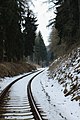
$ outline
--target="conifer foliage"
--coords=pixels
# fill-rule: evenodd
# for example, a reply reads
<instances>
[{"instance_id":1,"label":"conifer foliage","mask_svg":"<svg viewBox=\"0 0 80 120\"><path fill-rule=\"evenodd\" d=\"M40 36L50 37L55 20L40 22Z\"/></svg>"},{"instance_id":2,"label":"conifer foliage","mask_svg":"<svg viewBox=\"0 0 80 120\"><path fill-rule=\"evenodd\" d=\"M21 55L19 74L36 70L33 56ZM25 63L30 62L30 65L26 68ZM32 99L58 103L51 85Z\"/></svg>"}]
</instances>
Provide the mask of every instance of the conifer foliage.
<instances>
[{"instance_id":1,"label":"conifer foliage","mask_svg":"<svg viewBox=\"0 0 80 120\"><path fill-rule=\"evenodd\" d=\"M43 40L43 38L40 31L39 32L35 40L35 53L34 51L35 55L35 60L37 64L38 64L42 63L43 65L43 62L47 61L47 50Z\"/></svg>"},{"instance_id":2,"label":"conifer foliage","mask_svg":"<svg viewBox=\"0 0 80 120\"><path fill-rule=\"evenodd\" d=\"M33 52L35 43L36 31L38 24L35 23L37 22L36 18L31 10L28 8L27 12L27 16L25 18L25 22L24 27L25 27L23 31L24 35L24 55L27 56L32 54Z\"/></svg>"},{"instance_id":3,"label":"conifer foliage","mask_svg":"<svg viewBox=\"0 0 80 120\"><path fill-rule=\"evenodd\" d=\"M25 17L25 9L28 9L24 7L28 5L26 4L25 6L25 1L23 0L0 0L0 61L4 61L2 60L9 61L17 61L22 60L24 55L29 56L27 55L33 52L34 41L35 39L35 32L37 28L37 26L35 25L36 19L35 21L35 17L30 17L32 13L31 14L28 10L27 17ZM23 21L25 21L25 23L24 28L26 32L28 34L24 35L25 32L22 32L23 25ZM32 50L28 51L29 47ZM25 48L24 46L25 43ZM23 37L25 36L25 38ZM30 37L31 36L33 37ZM32 38L34 39L31 39Z\"/></svg>"},{"instance_id":4,"label":"conifer foliage","mask_svg":"<svg viewBox=\"0 0 80 120\"><path fill-rule=\"evenodd\" d=\"M78 4L78 0L73 1L71 0L63 0L65 1L62 0L62 2L58 0L58 2L56 4L60 5L56 7L57 10L55 26L57 30L58 29L60 39L64 38L64 41L66 41L66 43L70 45L74 43L75 43L75 37L78 29L79 23L79 13Z\"/></svg>"},{"instance_id":5,"label":"conifer foliage","mask_svg":"<svg viewBox=\"0 0 80 120\"><path fill-rule=\"evenodd\" d=\"M60 45L64 42L66 45L66 49L73 44L74 44L80 41L79 36L80 38L80 32L79 34L80 30L80 0L48 0L48 1L53 3L55 5L56 9L56 16L54 25L55 27L58 31L58 33L60 40L58 43L58 45Z\"/></svg>"}]
</instances>

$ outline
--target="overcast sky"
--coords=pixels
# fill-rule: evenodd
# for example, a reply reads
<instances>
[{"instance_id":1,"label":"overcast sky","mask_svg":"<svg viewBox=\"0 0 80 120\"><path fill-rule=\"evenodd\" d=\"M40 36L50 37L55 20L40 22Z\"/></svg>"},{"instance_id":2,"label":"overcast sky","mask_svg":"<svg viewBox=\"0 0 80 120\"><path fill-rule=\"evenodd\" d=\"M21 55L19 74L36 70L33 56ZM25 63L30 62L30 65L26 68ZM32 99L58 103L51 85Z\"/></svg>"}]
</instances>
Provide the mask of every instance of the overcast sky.
<instances>
[{"instance_id":1,"label":"overcast sky","mask_svg":"<svg viewBox=\"0 0 80 120\"><path fill-rule=\"evenodd\" d=\"M34 5L36 6L32 9L35 9L33 10L36 14L38 21L39 26L38 27L38 32L40 30L44 40L45 45L48 45L50 43L48 41L50 32L51 30L51 26L50 28L46 27L49 23L49 21L53 16L53 11L48 11L49 7L49 4L48 3L44 3L44 4L42 3L46 0L34 0Z\"/></svg>"}]
</instances>

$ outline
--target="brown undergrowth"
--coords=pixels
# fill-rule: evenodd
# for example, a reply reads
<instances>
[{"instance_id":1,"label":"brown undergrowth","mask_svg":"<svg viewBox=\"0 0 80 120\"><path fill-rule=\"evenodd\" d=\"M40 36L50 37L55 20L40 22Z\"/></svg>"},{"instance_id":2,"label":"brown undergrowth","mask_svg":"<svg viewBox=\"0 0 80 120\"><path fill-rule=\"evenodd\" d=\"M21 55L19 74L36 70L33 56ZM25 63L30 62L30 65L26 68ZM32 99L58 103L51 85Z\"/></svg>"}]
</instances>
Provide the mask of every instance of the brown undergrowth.
<instances>
[{"instance_id":1,"label":"brown undergrowth","mask_svg":"<svg viewBox=\"0 0 80 120\"><path fill-rule=\"evenodd\" d=\"M18 63L8 62L4 62L0 63L0 77L8 77L18 75L24 73L29 72L33 70L37 70L36 69L35 65L33 65L28 63L22 62Z\"/></svg>"}]
</instances>

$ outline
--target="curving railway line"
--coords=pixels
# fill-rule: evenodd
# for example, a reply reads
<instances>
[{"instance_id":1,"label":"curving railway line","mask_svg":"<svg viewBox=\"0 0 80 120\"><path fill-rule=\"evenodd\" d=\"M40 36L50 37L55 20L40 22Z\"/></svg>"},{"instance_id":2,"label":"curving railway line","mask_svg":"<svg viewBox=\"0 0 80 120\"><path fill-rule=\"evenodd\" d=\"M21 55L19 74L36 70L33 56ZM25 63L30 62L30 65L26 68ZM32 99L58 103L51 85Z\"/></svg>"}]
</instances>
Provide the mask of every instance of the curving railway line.
<instances>
[{"instance_id":1,"label":"curving railway line","mask_svg":"<svg viewBox=\"0 0 80 120\"><path fill-rule=\"evenodd\" d=\"M46 116L45 112L42 111L42 109L39 104L37 106L35 99L32 94L31 85L32 80L34 80L36 76L37 76L42 72L44 71L36 71L38 72L34 72L26 75L22 77L15 80L11 83L4 89L0 95L0 120L47 120L47 116Z\"/></svg>"}]
</instances>

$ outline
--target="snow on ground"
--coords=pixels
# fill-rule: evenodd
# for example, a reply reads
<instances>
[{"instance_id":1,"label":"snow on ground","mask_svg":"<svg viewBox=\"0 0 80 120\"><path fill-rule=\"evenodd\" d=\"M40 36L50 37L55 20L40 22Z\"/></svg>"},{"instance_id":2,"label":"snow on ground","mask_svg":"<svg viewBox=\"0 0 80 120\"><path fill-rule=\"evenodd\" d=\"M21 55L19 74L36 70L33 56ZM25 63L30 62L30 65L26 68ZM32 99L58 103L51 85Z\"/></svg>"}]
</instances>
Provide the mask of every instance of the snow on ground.
<instances>
[{"instance_id":1,"label":"snow on ground","mask_svg":"<svg viewBox=\"0 0 80 120\"><path fill-rule=\"evenodd\" d=\"M71 97L72 102L74 100L78 101L80 104L80 48L79 48L76 50L72 51L72 53L68 55L68 56L65 60L65 58L61 60L59 60L59 64L57 65L56 69L54 69L55 61L52 66L54 67L52 69L54 70L51 70L51 76L52 76L54 80L58 80L59 84L61 84L63 87L63 91L65 95L66 96L70 95Z\"/></svg>"},{"instance_id":2,"label":"snow on ground","mask_svg":"<svg viewBox=\"0 0 80 120\"><path fill-rule=\"evenodd\" d=\"M0 93L1 93L3 89L4 91L4 88L10 84L12 82L17 79L30 73L32 72L27 72L29 73L25 73L12 77L8 77L0 78ZM44 70L42 68L38 70ZM36 74L35 72L33 75ZM33 69L33 71L34 71L34 70ZM35 71L36 71L36 70L35 69ZM31 76L31 75L30 74L30 76Z\"/></svg>"},{"instance_id":3,"label":"snow on ground","mask_svg":"<svg viewBox=\"0 0 80 120\"><path fill-rule=\"evenodd\" d=\"M34 81L32 83L32 88L33 94L35 98L35 99L37 102L38 105L39 103L41 107L42 106L44 112L45 110L48 120L80 120L80 108L79 103L75 101L71 101L70 98L71 100L70 96L66 97L64 95L62 89L64 88L57 82L59 81L53 80L50 78L49 79L48 72L46 69L42 74L40 74L38 78L36 77Z\"/></svg>"},{"instance_id":4,"label":"snow on ground","mask_svg":"<svg viewBox=\"0 0 80 120\"><path fill-rule=\"evenodd\" d=\"M21 74L13 77L8 77L0 78L0 92L1 94L2 90L12 82L17 79L23 76L28 74L29 73L31 72L29 72L27 73Z\"/></svg>"},{"instance_id":5,"label":"snow on ground","mask_svg":"<svg viewBox=\"0 0 80 120\"><path fill-rule=\"evenodd\" d=\"M23 75L17 75L19 76L11 77L0 78L0 93L1 93L3 89L13 81L18 78L22 76Z\"/></svg>"},{"instance_id":6,"label":"snow on ground","mask_svg":"<svg viewBox=\"0 0 80 120\"><path fill-rule=\"evenodd\" d=\"M46 112L48 119L49 120L80 120L80 48L76 49L78 50L71 51L73 52L67 56L66 56L63 58L62 59L60 58L54 61L51 67L50 71L46 69L44 72L45 73L40 74L38 78L35 79L32 84L32 89L35 99L37 102L37 104L40 104L45 112Z\"/></svg>"},{"instance_id":7,"label":"snow on ground","mask_svg":"<svg viewBox=\"0 0 80 120\"><path fill-rule=\"evenodd\" d=\"M33 94L35 98L37 104L41 104L40 105L45 113L46 111L46 113L48 120L80 120L80 48L77 48L79 49L73 51L73 52L63 59L60 58L53 62L49 71L47 67L45 70L45 71L35 78L35 79L32 83L32 88ZM20 76L18 76L10 78L4 78L4 80L0 79L0 93L4 88L4 87L14 80L15 79L22 76L21 74ZM33 76L32 74L30 77Z\"/></svg>"}]
</instances>

